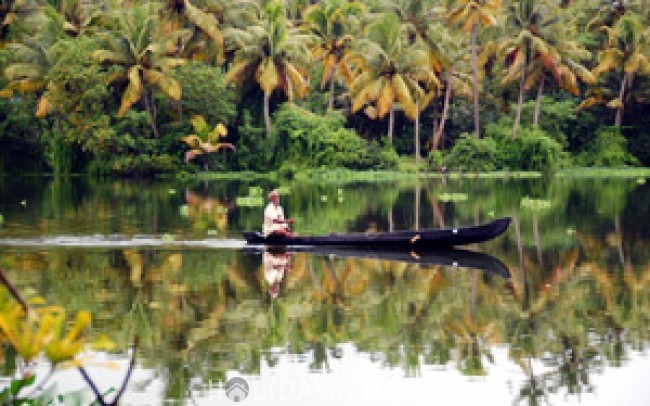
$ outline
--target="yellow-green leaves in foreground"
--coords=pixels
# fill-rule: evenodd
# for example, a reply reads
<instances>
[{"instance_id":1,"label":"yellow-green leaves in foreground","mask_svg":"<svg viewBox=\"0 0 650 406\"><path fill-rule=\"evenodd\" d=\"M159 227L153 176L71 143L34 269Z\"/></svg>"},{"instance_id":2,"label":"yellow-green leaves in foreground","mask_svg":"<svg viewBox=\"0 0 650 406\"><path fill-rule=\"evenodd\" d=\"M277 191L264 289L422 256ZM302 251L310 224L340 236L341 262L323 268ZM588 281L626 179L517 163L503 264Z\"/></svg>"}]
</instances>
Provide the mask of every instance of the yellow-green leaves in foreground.
<instances>
[{"instance_id":1,"label":"yellow-green leaves in foreground","mask_svg":"<svg viewBox=\"0 0 650 406\"><path fill-rule=\"evenodd\" d=\"M4 290L0 295L0 340L11 344L25 361L29 362L44 352L49 361L56 365L61 362L71 360L82 350L85 344L83 334L91 322L91 314L87 311L77 312L71 328L66 329L68 319L65 310L56 306L36 306L26 309ZM43 299L29 300L30 304L42 303Z\"/></svg>"}]
</instances>

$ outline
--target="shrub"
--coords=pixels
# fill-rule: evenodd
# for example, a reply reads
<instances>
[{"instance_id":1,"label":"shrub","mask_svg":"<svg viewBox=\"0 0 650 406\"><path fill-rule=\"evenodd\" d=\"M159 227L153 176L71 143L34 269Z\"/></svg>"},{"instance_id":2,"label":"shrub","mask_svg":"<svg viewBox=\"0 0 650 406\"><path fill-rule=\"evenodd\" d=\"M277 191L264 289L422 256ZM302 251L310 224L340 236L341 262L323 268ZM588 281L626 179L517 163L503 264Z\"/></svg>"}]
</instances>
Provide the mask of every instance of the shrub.
<instances>
[{"instance_id":1,"label":"shrub","mask_svg":"<svg viewBox=\"0 0 650 406\"><path fill-rule=\"evenodd\" d=\"M522 128L517 138L513 140L509 137L504 139L499 140L499 144L502 164L504 169L528 170L533 171L552 171L565 166L569 162L568 155L557 141L548 136L544 131L536 129Z\"/></svg>"},{"instance_id":2,"label":"shrub","mask_svg":"<svg viewBox=\"0 0 650 406\"><path fill-rule=\"evenodd\" d=\"M440 171L444 164L444 158L441 150L431 150L428 154L426 159L427 169L431 171Z\"/></svg>"},{"instance_id":3,"label":"shrub","mask_svg":"<svg viewBox=\"0 0 650 406\"><path fill-rule=\"evenodd\" d=\"M202 115L208 123L231 123L236 114L235 97L234 88L227 87L224 75L221 68L213 66L200 62L193 61L175 69L174 76L182 85L182 97L181 102L183 118L183 122L189 122L189 118L196 115ZM167 107L170 116L177 116L180 112L177 106L171 106Z\"/></svg>"},{"instance_id":4,"label":"shrub","mask_svg":"<svg viewBox=\"0 0 650 406\"><path fill-rule=\"evenodd\" d=\"M468 133L463 133L444 160L445 165L452 171L490 171L495 170L498 166L498 156L497 145L494 139L487 137L480 140L473 135Z\"/></svg>"},{"instance_id":5,"label":"shrub","mask_svg":"<svg viewBox=\"0 0 650 406\"><path fill-rule=\"evenodd\" d=\"M593 166L618 167L634 165L638 165L638 160L627 151L627 141L618 129L614 127L606 127L600 129L596 134L595 140L588 146L586 150L579 155L577 160L580 165L585 166Z\"/></svg>"},{"instance_id":6,"label":"shrub","mask_svg":"<svg viewBox=\"0 0 650 406\"><path fill-rule=\"evenodd\" d=\"M383 143L368 143L354 131L344 127L344 117L337 113L331 113L327 115L317 115L287 102L279 108L274 116L273 133L272 137L275 141L276 157L277 162L290 162L303 167L322 167L333 168L340 167L352 169L382 169L395 167L398 161L396 153L388 146Z\"/></svg>"}]
</instances>

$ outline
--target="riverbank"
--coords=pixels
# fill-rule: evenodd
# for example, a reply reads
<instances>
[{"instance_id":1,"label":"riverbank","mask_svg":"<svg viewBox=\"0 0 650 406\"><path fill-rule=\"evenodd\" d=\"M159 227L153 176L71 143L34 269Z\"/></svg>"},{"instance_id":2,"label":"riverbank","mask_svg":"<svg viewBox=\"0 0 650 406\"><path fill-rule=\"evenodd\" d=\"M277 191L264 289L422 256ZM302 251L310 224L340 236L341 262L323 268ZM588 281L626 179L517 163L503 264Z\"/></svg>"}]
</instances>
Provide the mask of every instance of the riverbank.
<instances>
[{"instance_id":1,"label":"riverbank","mask_svg":"<svg viewBox=\"0 0 650 406\"><path fill-rule=\"evenodd\" d=\"M180 174L178 178L185 179L210 180L254 180L258 179L279 180L292 180L334 182L381 181L389 181L409 179L509 179L539 178L546 175L542 172L534 171L505 171L483 172L453 172L443 173L439 172L393 171L358 171L343 169L310 169L287 176L279 171L266 173L248 172L236 172ZM577 167L559 171L545 176L552 176L563 178L618 178L643 179L650 176L650 168L595 168Z\"/></svg>"}]
</instances>

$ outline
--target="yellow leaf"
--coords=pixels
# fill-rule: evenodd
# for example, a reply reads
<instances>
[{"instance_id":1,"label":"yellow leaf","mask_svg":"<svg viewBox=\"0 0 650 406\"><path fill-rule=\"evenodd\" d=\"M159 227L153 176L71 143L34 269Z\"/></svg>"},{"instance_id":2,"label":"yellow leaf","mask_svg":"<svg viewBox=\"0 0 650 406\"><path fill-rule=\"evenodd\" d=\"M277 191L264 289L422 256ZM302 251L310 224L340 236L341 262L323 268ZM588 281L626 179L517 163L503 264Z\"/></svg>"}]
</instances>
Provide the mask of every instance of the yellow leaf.
<instances>
[{"instance_id":1,"label":"yellow leaf","mask_svg":"<svg viewBox=\"0 0 650 406\"><path fill-rule=\"evenodd\" d=\"M172 100L180 100L181 96L181 88L180 83L171 77L163 73L156 70L150 69L145 69L143 73L144 79L149 83L155 86L159 89Z\"/></svg>"},{"instance_id":2,"label":"yellow leaf","mask_svg":"<svg viewBox=\"0 0 650 406\"><path fill-rule=\"evenodd\" d=\"M37 104L36 113L36 117L41 118L43 118L50 112L52 107L51 103L48 98L44 95L42 95Z\"/></svg>"},{"instance_id":3,"label":"yellow leaf","mask_svg":"<svg viewBox=\"0 0 650 406\"><path fill-rule=\"evenodd\" d=\"M386 81L379 97L377 100L377 114L378 118L382 119L390 110L393 104L395 95L393 89L391 81Z\"/></svg>"},{"instance_id":4,"label":"yellow leaf","mask_svg":"<svg viewBox=\"0 0 650 406\"><path fill-rule=\"evenodd\" d=\"M134 66L129 69L128 76L129 84L124 92L122 96L121 104L120 108L118 112L118 117L122 117L131 107L134 104L141 99L142 95L143 87L142 81L140 77L140 73L141 71L140 66Z\"/></svg>"},{"instance_id":5,"label":"yellow leaf","mask_svg":"<svg viewBox=\"0 0 650 406\"><path fill-rule=\"evenodd\" d=\"M231 67L226 74L225 78L228 83L238 82L243 79L244 74L246 71L249 65L245 60L244 62L234 63Z\"/></svg>"},{"instance_id":6,"label":"yellow leaf","mask_svg":"<svg viewBox=\"0 0 650 406\"><path fill-rule=\"evenodd\" d=\"M260 65L257 70L256 75L256 80L264 92L269 95L277 88L279 81L278 73L275 64L271 58L266 58Z\"/></svg>"},{"instance_id":7,"label":"yellow leaf","mask_svg":"<svg viewBox=\"0 0 650 406\"><path fill-rule=\"evenodd\" d=\"M620 99L617 98L612 100L606 104L608 108L615 109L620 109L624 107L623 104Z\"/></svg>"},{"instance_id":8,"label":"yellow leaf","mask_svg":"<svg viewBox=\"0 0 650 406\"><path fill-rule=\"evenodd\" d=\"M308 87L302 75L298 71L290 62L285 65L285 73L286 71L288 81L293 85L297 92L298 97L304 97L308 91Z\"/></svg>"},{"instance_id":9,"label":"yellow leaf","mask_svg":"<svg viewBox=\"0 0 650 406\"><path fill-rule=\"evenodd\" d=\"M415 104L412 97L409 89L403 79L401 75L394 75L392 79L392 88L396 97L402 105L407 116L413 120L416 114L415 111Z\"/></svg>"}]
</instances>

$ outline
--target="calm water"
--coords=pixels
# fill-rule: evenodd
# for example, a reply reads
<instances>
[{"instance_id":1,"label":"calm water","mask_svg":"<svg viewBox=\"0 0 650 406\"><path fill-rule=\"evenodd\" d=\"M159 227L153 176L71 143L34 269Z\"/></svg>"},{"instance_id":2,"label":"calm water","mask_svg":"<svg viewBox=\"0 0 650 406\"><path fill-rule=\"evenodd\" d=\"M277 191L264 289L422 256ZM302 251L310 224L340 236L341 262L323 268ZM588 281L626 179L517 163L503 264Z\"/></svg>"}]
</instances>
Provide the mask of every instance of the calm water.
<instances>
[{"instance_id":1,"label":"calm water","mask_svg":"<svg viewBox=\"0 0 650 406\"><path fill-rule=\"evenodd\" d=\"M127 364L130 343L138 336L137 366L123 404L226 404L224 381L236 376L245 377L251 390L246 404L365 404L549 404L650 405L646 379L650 371L650 245L650 184L643 179L617 180L571 179L496 180L428 180L393 183L324 184L214 181L210 182L91 182L84 179L0 178L0 263L22 292L37 291L49 301L72 311L88 309L94 313L93 332L108 334L120 347L114 354L87 352L88 368L103 389L119 386ZM478 247L466 247L483 254L440 255L423 264L320 253L290 253L276 256L243 246L241 230L260 229L263 198L271 187L283 186L282 204L301 234L471 225L507 215L514 219L506 235ZM63 370L53 376L60 393L85 388L76 370ZM5 351L1 377L9 377L17 371L12 355ZM511 277L494 272L494 262L506 265Z\"/></svg>"}]
</instances>

